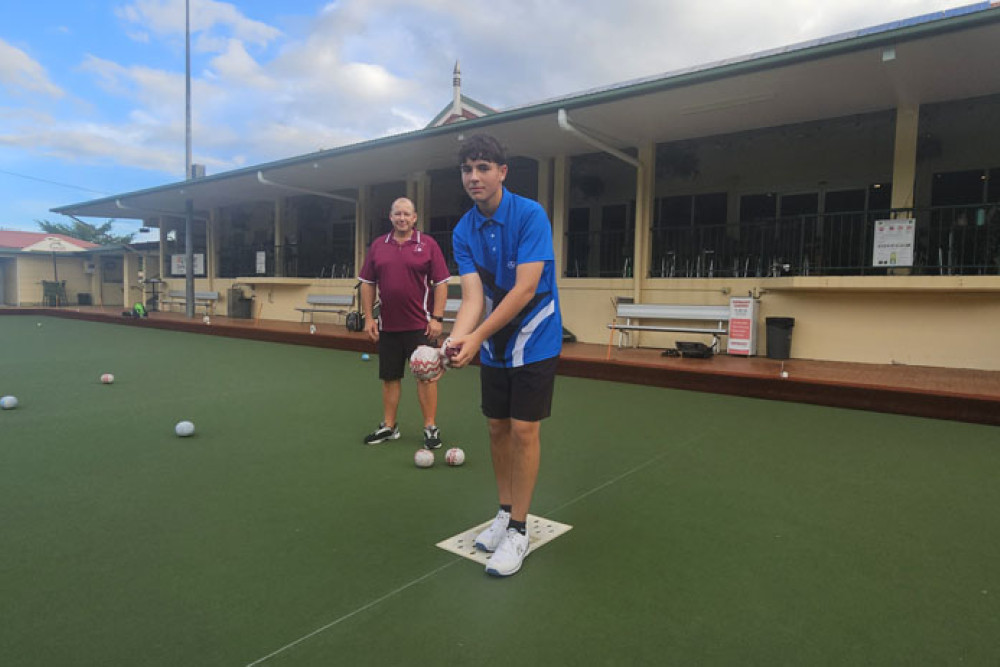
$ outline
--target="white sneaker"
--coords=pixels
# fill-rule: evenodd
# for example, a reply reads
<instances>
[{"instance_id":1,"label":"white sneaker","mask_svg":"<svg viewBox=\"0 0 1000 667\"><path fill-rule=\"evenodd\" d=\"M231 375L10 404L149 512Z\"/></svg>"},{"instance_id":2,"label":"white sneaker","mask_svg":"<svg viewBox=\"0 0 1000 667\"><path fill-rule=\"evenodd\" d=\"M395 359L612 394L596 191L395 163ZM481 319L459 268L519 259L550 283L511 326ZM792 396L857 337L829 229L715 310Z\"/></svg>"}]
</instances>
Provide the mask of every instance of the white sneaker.
<instances>
[{"instance_id":1,"label":"white sneaker","mask_svg":"<svg viewBox=\"0 0 1000 667\"><path fill-rule=\"evenodd\" d=\"M476 537L475 544L475 549L492 553L496 550L506 533L510 517L510 513L500 508L497 515L489 527L483 531Z\"/></svg>"},{"instance_id":2,"label":"white sneaker","mask_svg":"<svg viewBox=\"0 0 1000 667\"><path fill-rule=\"evenodd\" d=\"M489 559L486 566L486 573L493 576L504 577L512 575L518 572L529 550L530 543L528 535L523 535L514 528L509 528L496 550Z\"/></svg>"}]
</instances>

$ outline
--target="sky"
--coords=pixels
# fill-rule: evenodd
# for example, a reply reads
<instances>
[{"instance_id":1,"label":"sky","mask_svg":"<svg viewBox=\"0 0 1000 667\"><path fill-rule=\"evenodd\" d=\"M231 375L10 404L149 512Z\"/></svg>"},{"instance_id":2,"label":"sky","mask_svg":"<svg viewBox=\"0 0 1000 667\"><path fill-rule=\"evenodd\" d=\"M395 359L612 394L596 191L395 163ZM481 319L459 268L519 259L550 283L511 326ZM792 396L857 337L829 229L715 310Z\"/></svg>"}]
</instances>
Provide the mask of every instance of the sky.
<instances>
[{"instance_id":1,"label":"sky","mask_svg":"<svg viewBox=\"0 0 1000 667\"><path fill-rule=\"evenodd\" d=\"M463 94L501 111L601 87L975 3L970 0L767 0L518 0L447 2L443 0L237 0L190 0L193 159L210 174L422 128L451 101L453 64L461 62ZM185 0L50 0L31 2L5 0L0 25L0 229L39 231L37 220L72 223L51 208L183 180L185 159ZM119 234L137 232L140 222L120 219L112 228Z\"/></svg>"}]
</instances>

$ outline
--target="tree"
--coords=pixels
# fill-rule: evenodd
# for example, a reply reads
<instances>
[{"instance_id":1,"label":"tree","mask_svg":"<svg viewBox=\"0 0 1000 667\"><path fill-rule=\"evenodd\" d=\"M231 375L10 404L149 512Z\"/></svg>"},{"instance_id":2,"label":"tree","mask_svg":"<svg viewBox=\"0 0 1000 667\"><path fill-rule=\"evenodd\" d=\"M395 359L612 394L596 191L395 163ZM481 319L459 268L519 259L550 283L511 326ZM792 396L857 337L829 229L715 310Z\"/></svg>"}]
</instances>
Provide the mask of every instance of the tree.
<instances>
[{"instance_id":1,"label":"tree","mask_svg":"<svg viewBox=\"0 0 1000 667\"><path fill-rule=\"evenodd\" d=\"M70 237L104 246L130 244L134 237L132 233L120 236L110 233L114 220L110 220L99 226L76 220L72 224L56 223L46 220L35 220L42 231L54 234L62 234Z\"/></svg>"}]
</instances>

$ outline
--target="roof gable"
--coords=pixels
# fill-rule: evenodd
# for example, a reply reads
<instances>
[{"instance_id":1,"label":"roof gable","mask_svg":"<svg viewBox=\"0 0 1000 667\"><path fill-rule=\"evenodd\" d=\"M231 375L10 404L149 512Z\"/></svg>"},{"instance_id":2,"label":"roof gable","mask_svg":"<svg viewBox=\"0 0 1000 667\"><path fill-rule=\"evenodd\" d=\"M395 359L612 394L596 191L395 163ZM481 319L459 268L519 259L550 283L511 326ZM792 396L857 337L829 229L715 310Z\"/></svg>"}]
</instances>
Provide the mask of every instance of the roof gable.
<instances>
[{"instance_id":1,"label":"roof gable","mask_svg":"<svg viewBox=\"0 0 1000 667\"><path fill-rule=\"evenodd\" d=\"M454 111L454 104L450 103L444 107L430 122L426 127L438 127L462 120L479 118L497 113L497 111L486 105L464 95L461 95L461 113L457 115Z\"/></svg>"},{"instance_id":2,"label":"roof gable","mask_svg":"<svg viewBox=\"0 0 1000 667\"><path fill-rule=\"evenodd\" d=\"M0 230L0 248L16 250L27 252L76 252L99 248L99 245L64 235L41 232L7 231Z\"/></svg>"}]
</instances>

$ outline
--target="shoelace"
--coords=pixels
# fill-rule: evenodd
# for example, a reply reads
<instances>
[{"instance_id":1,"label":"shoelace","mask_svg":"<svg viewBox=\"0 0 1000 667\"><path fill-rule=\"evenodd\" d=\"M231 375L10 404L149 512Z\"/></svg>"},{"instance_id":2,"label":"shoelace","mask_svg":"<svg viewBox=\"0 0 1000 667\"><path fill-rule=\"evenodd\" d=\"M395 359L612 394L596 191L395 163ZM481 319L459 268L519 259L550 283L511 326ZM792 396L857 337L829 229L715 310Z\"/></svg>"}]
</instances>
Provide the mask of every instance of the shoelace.
<instances>
[{"instance_id":1,"label":"shoelace","mask_svg":"<svg viewBox=\"0 0 1000 667\"><path fill-rule=\"evenodd\" d=\"M523 537L515 528L508 528L507 533L508 539L503 539L498 547L497 551L511 552L517 556L525 550L520 547L521 542L518 538Z\"/></svg>"}]
</instances>

